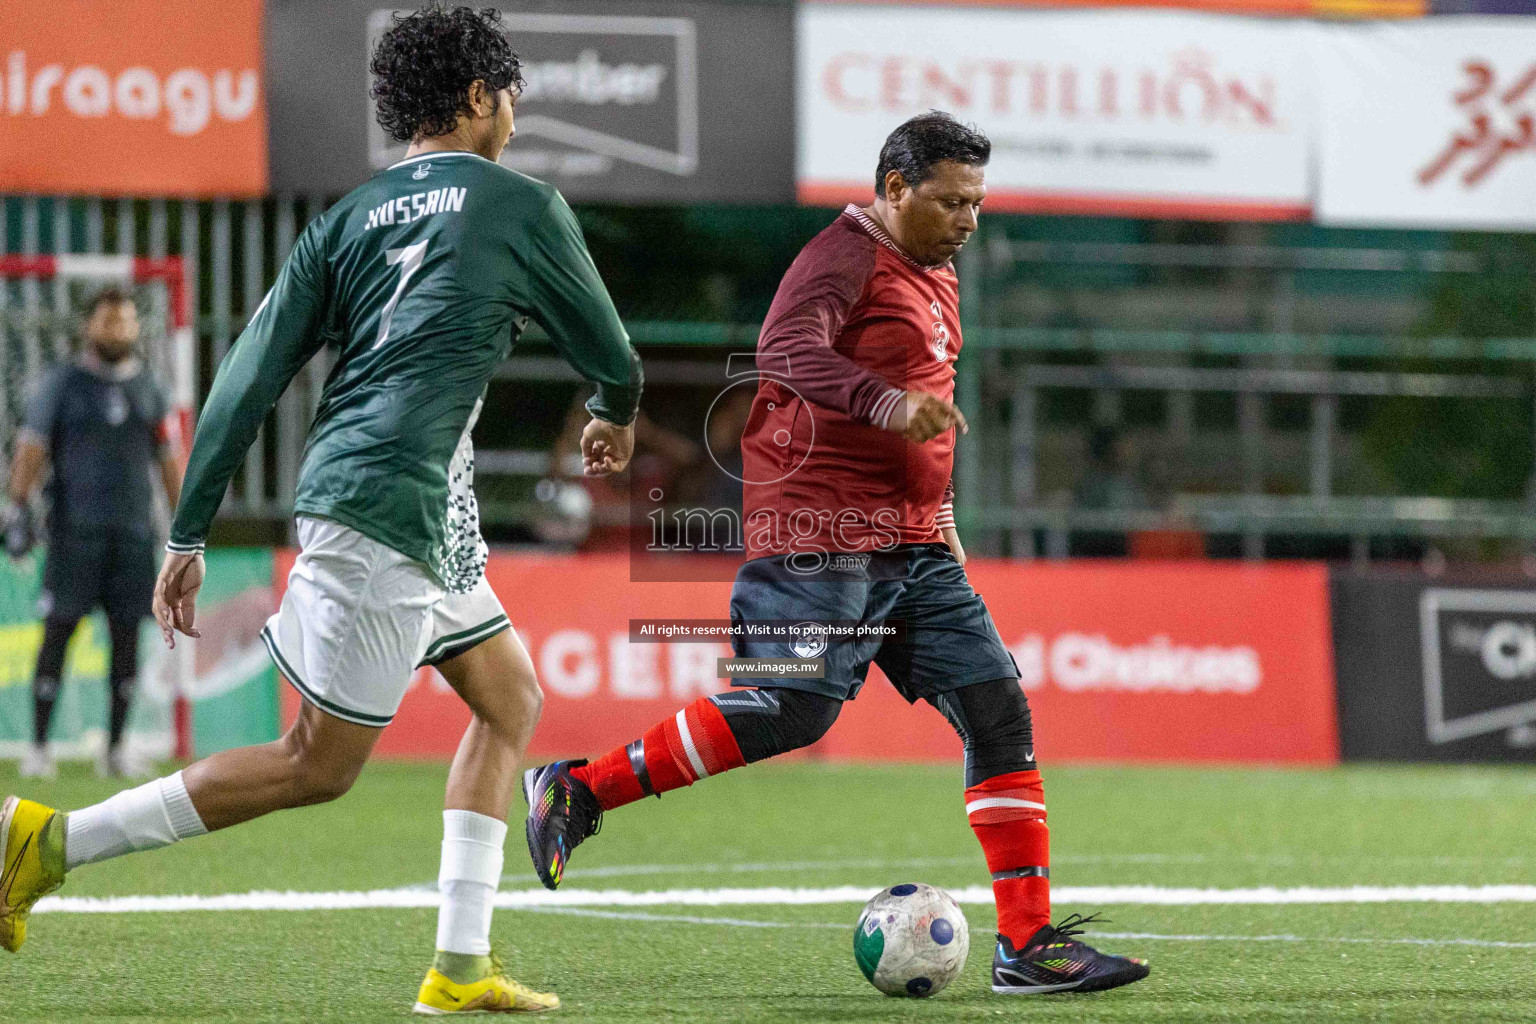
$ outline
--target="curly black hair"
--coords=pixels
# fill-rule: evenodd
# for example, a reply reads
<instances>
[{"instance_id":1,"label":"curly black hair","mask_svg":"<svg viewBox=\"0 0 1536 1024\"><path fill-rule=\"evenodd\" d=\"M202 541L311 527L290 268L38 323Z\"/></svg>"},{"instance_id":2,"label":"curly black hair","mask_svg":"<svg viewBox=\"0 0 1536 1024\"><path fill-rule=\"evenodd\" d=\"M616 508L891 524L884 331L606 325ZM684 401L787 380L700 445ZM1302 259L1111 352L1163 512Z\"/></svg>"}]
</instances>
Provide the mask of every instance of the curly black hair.
<instances>
[{"instance_id":1,"label":"curly black hair","mask_svg":"<svg viewBox=\"0 0 1536 1024\"><path fill-rule=\"evenodd\" d=\"M473 81L483 80L490 91L522 87L521 62L511 48L495 8L478 10L463 6L448 8L435 2L418 11L396 16L392 25L379 41L369 64L375 80L370 92L377 105L377 121L392 138L402 142L447 134L455 129L459 113L468 113L467 92Z\"/></svg>"},{"instance_id":2,"label":"curly black hair","mask_svg":"<svg viewBox=\"0 0 1536 1024\"><path fill-rule=\"evenodd\" d=\"M876 196L885 197L885 176L892 169L900 171L907 186L914 189L930 177L935 164L947 160L974 166L986 166L991 156L991 142L976 126L961 123L947 112L931 110L926 113L914 116L892 131L883 145L878 161L875 184Z\"/></svg>"}]
</instances>

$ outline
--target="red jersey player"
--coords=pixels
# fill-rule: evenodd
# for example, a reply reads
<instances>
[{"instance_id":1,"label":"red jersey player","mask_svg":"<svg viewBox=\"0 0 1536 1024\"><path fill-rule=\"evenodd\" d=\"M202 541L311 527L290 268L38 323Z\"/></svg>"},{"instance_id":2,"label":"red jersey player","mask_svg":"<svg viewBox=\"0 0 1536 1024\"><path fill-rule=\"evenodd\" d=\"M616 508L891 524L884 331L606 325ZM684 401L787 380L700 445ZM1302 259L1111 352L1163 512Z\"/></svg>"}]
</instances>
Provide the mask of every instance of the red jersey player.
<instances>
[{"instance_id":1,"label":"red jersey player","mask_svg":"<svg viewBox=\"0 0 1536 1024\"><path fill-rule=\"evenodd\" d=\"M1050 924L1047 812L1034 755L1030 712L1016 668L982 600L968 582L950 503L953 447L965 419L951 402L960 337L957 278L951 260L976 229L990 144L982 133L937 111L910 119L888 136L878 160L875 203L848 209L807 245L783 278L758 344L759 388L742 438L746 560L738 572L730 602L733 623L885 624L901 630L839 640L812 633L763 637L739 628L733 645L741 659L823 659L822 678L734 678L737 689L696 701L639 738L592 761L559 761L525 773L528 842L536 870L547 888L557 888L571 850L596 831L602 812L815 742L830 728L845 701L856 696L873 661L908 701L926 700L943 713L965 743L966 811L992 874L998 921L992 991L1013 994L1106 989L1137 981L1149 973L1141 960L1104 954L1078 940L1082 918Z\"/></svg>"}]
</instances>

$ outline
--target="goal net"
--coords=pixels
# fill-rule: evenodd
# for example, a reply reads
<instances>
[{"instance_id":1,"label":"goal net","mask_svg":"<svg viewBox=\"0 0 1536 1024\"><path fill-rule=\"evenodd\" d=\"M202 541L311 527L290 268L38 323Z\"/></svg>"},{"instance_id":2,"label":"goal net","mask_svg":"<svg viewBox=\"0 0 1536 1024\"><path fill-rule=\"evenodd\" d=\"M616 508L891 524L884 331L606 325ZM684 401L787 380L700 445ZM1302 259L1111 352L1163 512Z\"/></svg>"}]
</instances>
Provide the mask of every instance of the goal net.
<instances>
[{"instance_id":1,"label":"goal net","mask_svg":"<svg viewBox=\"0 0 1536 1024\"><path fill-rule=\"evenodd\" d=\"M88 301L101 288L115 285L133 295L141 321L140 353L171 400L181 426L182 446L190 439L193 399L194 344L183 261L178 257L148 259L125 256L64 254L31 256L0 255L0 440L4 440L0 476L7 479L27 395L43 373L54 364L74 358ZM0 756L19 754L32 736L31 678L42 629L36 610L42 563L42 551L18 563L0 559ZM190 750L190 716L182 682L190 676L189 644L167 653L152 623L144 623L140 646L140 680L126 743L143 756L186 755ZM106 714L107 628L99 612L84 621L72 642L50 732L55 756L88 757L103 747ZM163 534L169 510L161 505L158 524Z\"/></svg>"}]
</instances>

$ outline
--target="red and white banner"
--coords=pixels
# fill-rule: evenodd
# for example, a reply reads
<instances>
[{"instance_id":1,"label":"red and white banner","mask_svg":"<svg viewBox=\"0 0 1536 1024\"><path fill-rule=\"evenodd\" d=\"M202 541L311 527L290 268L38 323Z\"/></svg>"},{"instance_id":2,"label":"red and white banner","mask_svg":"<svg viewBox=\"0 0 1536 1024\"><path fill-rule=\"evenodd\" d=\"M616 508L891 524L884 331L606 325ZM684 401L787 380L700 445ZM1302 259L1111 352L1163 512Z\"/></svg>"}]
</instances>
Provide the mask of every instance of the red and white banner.
<instances>
[{"instance_id":1,"label":"red and white banner","mask_svg":"<svg viewBox=\"0 0 1536 1024\"><path fill-rule=\"evenodd\" d=\"M988 170L988 207L1013 211L1241 219L1299 219L1308 216L1313 92L1307 47L1312 25L1175 12L1046 11L988 8L805 4L798 13L798 191L803 202L832 205L871 198L877 157L888 133L907 118L935 107L986 130L995 147Z\"/></svg>"},{"instance_id":2,"label":"red and white banner","mask_svg":"<svg viewBox=\"0 0 1536 1024\"><path fill-rule=\"evenodd\" d=\"M1045 762L1096 760L1219 762L1332 763L1338 756L1326 571L1322 566L1112 562L1027 563L977 559L967 568L1019 663L1034 711L1037 751ZM730 587L727 583L630 583L628 557L494 554L488 575L533 656L547 700L531 749L533 756L592 755L628 741L684 704L729 686L716 675L716 659L731 653L724 643L629 643L630 619L726 619ZM909 707L872 667L869 682L812 754L872 760L939 760L959 758L960 743L937 711L923 703ZM451 758L470 714L436 672L423 669L376 749L382 757ZM279 551L275 565L279 597L294 553ZM285 716L291 721L299 698L284 686Z\"/></svg>"},{"instance_id":3,"label":"red and white banner","mask_svg":"<svg viewBox=\"0 0 1536 1024\"><path fill-rule=\"evenodd\" d=\"M1328 224L1442 228L1525 229L1536 227L1536 24L1524 17L1446 17L1411 25L1335 26L1318 39L1321 134L1318 219Z\"/></svg>"},{"instance_id":4,"label":"red and white banner","mask_svg":"<svg viewBox=\"0 0 1536 1024\"><path fill-rule=\"evenodd\" d=\"M184 0L7 0L0 10L0 192L77 193L119 195L260 196L267 188L266 100L262 78L262 3L258 0L225 0L217 4Z\"/></svg>"}]
</instances>

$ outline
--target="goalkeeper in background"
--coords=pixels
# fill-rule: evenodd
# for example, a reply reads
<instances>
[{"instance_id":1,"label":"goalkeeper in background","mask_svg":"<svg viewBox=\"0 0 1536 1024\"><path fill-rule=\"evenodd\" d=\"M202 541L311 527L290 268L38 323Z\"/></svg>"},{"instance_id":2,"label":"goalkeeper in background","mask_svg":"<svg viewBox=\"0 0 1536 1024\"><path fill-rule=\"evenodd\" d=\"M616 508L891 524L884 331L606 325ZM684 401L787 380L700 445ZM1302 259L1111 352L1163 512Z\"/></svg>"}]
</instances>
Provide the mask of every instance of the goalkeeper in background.
<instances>
[{"instance_id":1,"label":"goalkeeper in background","mask_svg":"<svg viewBox=\"0 0 1536 1024\"><path fill-rule=\"evenodd\" d=\"M540 696L531 662L484 577L487 549L480 535L469 437L489 380L530 319L539 321L568 363L597 386L582 439L583 470L592 476L621 471L629 461L642 383L639 362L585 246L576 218L556 189L495 163L511 134L521 69L495 12L433 5L395 20L371 57L378 120L393 137L410 143L406 158L356 189L306 227L276 282L221 366L201 414L154 601L165 638L196 634L195 603L204 573L202 550L216 508L265 417L297 371L324 345L336 353L307 442L294 501L301 547L280 609L262 633L278 668L305 700L289 733L273 743L220 752L171 775L68 815L13 796L1 813L0 945L20 948L32 903L62 883L65 870L233 826L276 810L333 800L350 789L420 664L435 664L474 713L449 772L445 798L436 955L416 996L421 1014L549 1009L560 1001L509 979L491 953L489 928L518 764L538 716ZM492 406L486 416L517 416L518 409Z\"/></svg>"},{"instance_id":2,"label":"goalkeeper in background","mask_svg":"<svg viewBox=\"0 0 1536 1024\"><path fill-rule=\"evenodd\" d=\"M88 305L82 349L75 361L50 368L28 398L11 468L5 538L7 551L14 560L26 556L36 540L30 501L46 467L51 464L46 560L37 610L45 625L34 674L34 745L21 762L22 777L51 777L55 771L46 740L69 643L81 619L99 605L106 611L110 640L108 740L98 760L98 774L115 777L146 775L149 769L130 757L122 742L138 670L138 634L141 621L150 615L155 572L152 476L157 470L172 509L178 501L182 471L177 455L177 423L166 396L137 354L140 326L132 296L114 287L99 291Z\"/></svg>"}]
</instances>

